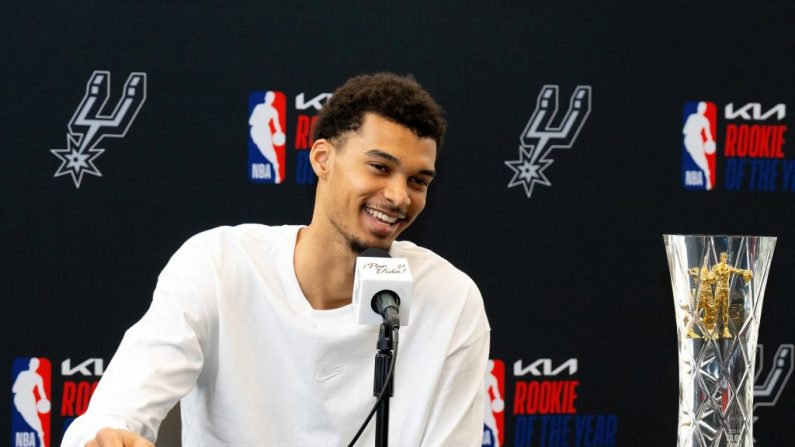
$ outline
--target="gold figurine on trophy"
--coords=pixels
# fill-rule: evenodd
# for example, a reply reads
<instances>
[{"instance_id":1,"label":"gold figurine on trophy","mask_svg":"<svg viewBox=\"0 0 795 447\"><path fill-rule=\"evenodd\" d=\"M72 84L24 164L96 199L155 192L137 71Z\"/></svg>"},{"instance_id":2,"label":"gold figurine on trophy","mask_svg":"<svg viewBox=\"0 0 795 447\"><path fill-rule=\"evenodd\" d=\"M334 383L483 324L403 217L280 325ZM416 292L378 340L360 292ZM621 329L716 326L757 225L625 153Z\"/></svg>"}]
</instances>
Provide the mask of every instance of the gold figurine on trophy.
<instances>
[{"instance_id":1,"label":"gold figurine on trophy","mask_svg":"<svg viewBox=\"0 0 795 447\"><path fill-rule=\"evenodd\" d=\"M729 315L729 285L732 274L740 274L746 283L752 279L753 275L751 270L738 269L727 264L728 252L721 252L720 261L709 270L704 265L700 268L691 268L689 272L697 288L692 291L694 299L698 288L698 302L696 312L697 319L703 309L702 321L710 339L717 339L716 323L719 310L722 310L723 330L721 336L725 338L732 338L728 327ZM688 338L700 338L693 330L691 326L688 332Z\"/></svg>"}]
</instances>

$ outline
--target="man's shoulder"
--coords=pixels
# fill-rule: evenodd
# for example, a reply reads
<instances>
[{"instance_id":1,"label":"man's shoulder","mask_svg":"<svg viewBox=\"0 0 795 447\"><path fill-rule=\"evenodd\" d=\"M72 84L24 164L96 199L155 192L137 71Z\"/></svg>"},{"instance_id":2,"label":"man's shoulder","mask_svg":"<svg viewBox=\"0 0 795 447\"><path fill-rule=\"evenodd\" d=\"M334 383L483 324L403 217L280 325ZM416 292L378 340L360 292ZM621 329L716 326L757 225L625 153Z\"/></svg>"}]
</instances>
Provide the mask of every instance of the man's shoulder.
<instances>
[{"instance_id":1,"label":"man's shoulder","mask_svg":"<svg viewBox=\"0 0 795 447\"><path fill-rule=\"evenodd\" d=\"M161 274L178 271L183 272L202 272L207 275L211 272L225 272L224 275L243 271L270 272L279 272L282 265L293 265L285 261L292 253L296 236L301 226L269 226L257 224L243 224L234 226L219 226L196 234L183 243L171 257L166 267Z\"/></svg>"},{"instance_id":2,"label":"man's shoulder","mask_svg":"<svg viewBox=\"0 0 795 447\"><path fill-rule=\"evenodd\" d=\"M464 345L469 343L489 329L483 298L474 280L452 263L431 250L406 241L393 242L392 256L407 259L414 282L413 294L414 304L422 306L419 319L432 319L434 330L438 329L438 322L451 319L456 322L457 331L461 331Z\"/></svg>"},{"instance_id":3,"label":"man's shoulder","mask_svg":"<svg viewBox=\"0 0 795 447\"><path fill-rule=\"evenodd\" d=\"M418 245L409 241L394 241L391 255L397 257L402 257L407 259L413 275L436 280L443 280L468 287L474 285L473 281L469 276L446 259L429 249Z\"/></svg>"},{"instance_id":4,"label":"man's shoulder","mask_svg":"<svg viewBox=\"0 0 795 447\"><path fill-rule=\"evenodd\" d=\"M210 260L214 263L236 259L257 258L273 258L287 250L294 245L297 232L302 227L293 225L271 226L247 223L234 226L219 226L196 234L183 243L172 259L176 258L181 259L189 258Z\"/></svg>"},{"instance_id":5,"label":"man's shoulder","mask_svg":"<svg viewBox=\"0 0 795 447\"><path fill-rule=\"evenodd\" d=\"M290 238L294 238L300 226L294 225L271 226L260 224L246 223L233 226L220 226L200 232L189 238L186 244L191 244L202 245L208 248L213 247L223 247L230 244L251 243L260 243L264 244L284 241Z\"/></svg>"}]
</instances>

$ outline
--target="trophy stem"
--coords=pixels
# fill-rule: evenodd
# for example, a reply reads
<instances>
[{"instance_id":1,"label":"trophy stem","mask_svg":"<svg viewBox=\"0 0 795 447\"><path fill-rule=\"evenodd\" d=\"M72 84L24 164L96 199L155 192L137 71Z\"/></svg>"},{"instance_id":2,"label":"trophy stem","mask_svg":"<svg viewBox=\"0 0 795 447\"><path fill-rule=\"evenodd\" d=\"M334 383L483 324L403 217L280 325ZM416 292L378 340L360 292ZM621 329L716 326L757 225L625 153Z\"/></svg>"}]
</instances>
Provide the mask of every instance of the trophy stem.
<instances>
[{"instance_id":1,"label":"trophy stem","mask_svg":"<svg viewBox=\"0 0 795 447\"><path fill-rule=\"evenodd\" d=\"M772 237L742 236L664 235L675 304L679 354L679 388L678 447L753 447L753 387L755 354L765 286L776 239Z\"/></svg>"}]
</instances>

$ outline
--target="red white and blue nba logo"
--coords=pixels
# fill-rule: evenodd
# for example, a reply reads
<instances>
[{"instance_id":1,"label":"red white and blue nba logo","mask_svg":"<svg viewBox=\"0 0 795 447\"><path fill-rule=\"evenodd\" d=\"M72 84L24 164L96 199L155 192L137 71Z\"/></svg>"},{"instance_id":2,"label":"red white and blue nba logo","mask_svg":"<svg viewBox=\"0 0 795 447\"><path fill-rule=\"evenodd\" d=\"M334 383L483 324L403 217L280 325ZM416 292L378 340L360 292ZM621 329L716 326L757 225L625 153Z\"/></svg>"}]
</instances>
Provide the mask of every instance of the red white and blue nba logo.
<instances>
[{"instance_id":1,"label":"red white and blue nba logo","mask_svg":"<svg viewBox=\"0 0 795 447\"><path fill-rule=\"evenodd\" d=\"M11 445L15 447L50 447L51 435L51 423L50 419L51 401L51 388L52 368L51 363L48 359L40 357L15 358L12 368L12 391L13 397L11 409L12 420L11 427Z\"/></svg>"},{"instance_id":2,"label":"red white and blue nba logo","mask_svg":"<svg viewBox=\"0 0 795 447\"><path fill-rule=\"evenodd\" d=\"M249 178L252 182L279 184L285 180L286 146L286 98L283 92L275 91L254 91L249 97L249 103L248 110L249 114L248 163Z\"/></svg>"},{"instance_id":3,"label":"red white and blue nba logo","mask_svg":"<svg viewBox=\"0 0 795 447\"><path fill-rule=\"evenodd\" d=\"M505 366L503 360L489 359L485 379L485 393L484 397L485 405L485 415L482 447L498 447L504 445L504 423L505 391Z\"/></svg>"},{"instance_id":4,"label":"red white and blue nba logo","mask_svg":"<svg viewBox=\"0 0 795 447\"><path fill-rule=\"evenodd\" d=\"M682 180L684 188L690 190L712 190L716 182L716 159L717 109L714 103L706 101L692 101L685 104L683 112L683 125L682 132L683 136L682 151Z\"/></svg>"}]
</instances>

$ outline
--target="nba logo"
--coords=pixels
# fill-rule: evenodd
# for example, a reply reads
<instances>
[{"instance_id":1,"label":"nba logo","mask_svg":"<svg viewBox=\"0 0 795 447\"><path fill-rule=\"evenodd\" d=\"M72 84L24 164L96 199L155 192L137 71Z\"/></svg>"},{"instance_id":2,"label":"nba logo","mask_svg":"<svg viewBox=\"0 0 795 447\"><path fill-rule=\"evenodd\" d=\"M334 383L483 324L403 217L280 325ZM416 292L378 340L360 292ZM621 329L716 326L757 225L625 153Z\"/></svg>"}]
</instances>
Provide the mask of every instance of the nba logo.
<instances>
[{"instance_id":1,"label":"nba logo","mask_svg":"<svg viewBox=\"0 0 795 447\"><path fill-rule=\"evenodd\" d=\"M253 182L278 184L284 182L285 172L286 124L286 98L282 92L274 91L256 91L250 94L248 110L249 116L248 161L249 179Z\"/></svg>"},{"instance_id":2,"label":"nba logo","mask_svg":"<svg viewBox=\"0 0 795 447\"><path fill-rule=\"evenodd\" d=\"M713 190L716 180L716 155L717 109L714 103L705 101L692 101L685 104L683 112L683 124L682 133L683 137L682 152L682 179L684 188L690 190Z\"/></svg>"},{"instance_id":3,"label":"nba logo","mask_svg":"<svg viewBox=\"0 0 795 447\"><path fill-rule=\"evenodd\" d=\"M482 443L482 447L498 447L504 445L504 426L505 366L503 361L499 360L489 359L485 379L485 391L484 395L485 407L485 416Z\"/></svg>"},{"instance_id":4,"label":"nba logo","mask_svg":"<svg viewBox=\"0 0 795 447\"><path fill-rule=\"evenodd\" d=\"M49 359L38 357L18 358L14 360L12 368L12 388L13 400L11 408L12 419L11 428L11 445L15 447L50 447L51 433L50 417L51 401L51 384L52 368Z\"/></svg>"}]
</instances>

